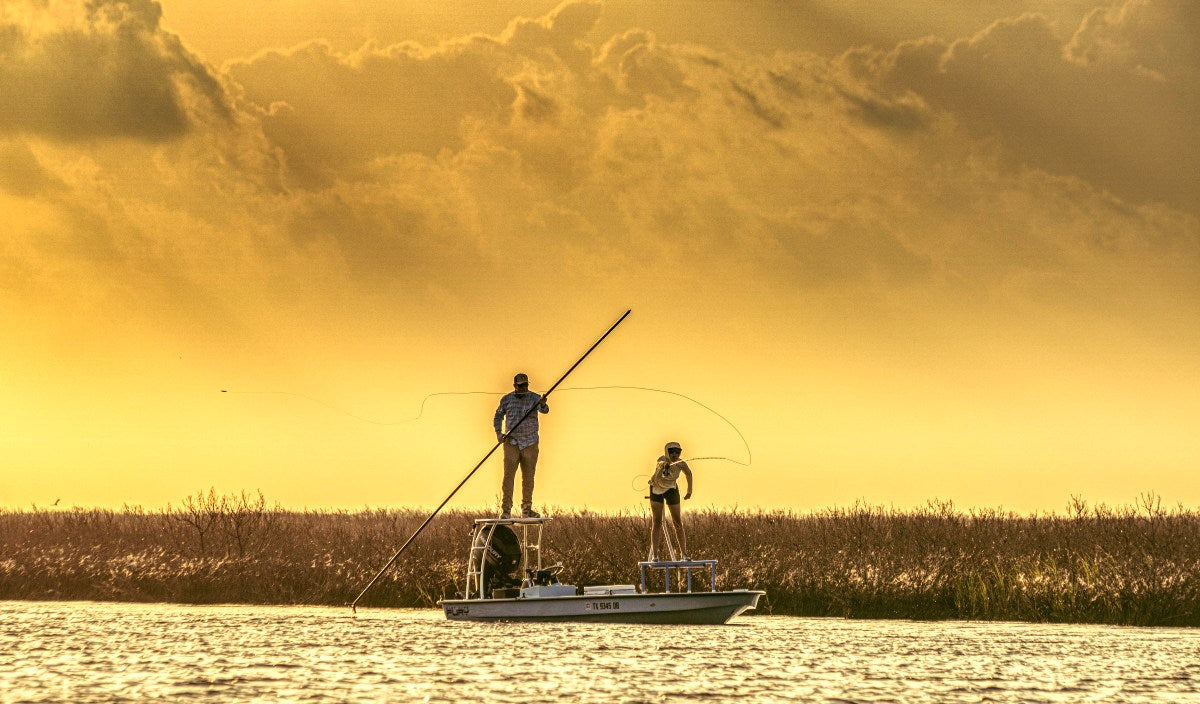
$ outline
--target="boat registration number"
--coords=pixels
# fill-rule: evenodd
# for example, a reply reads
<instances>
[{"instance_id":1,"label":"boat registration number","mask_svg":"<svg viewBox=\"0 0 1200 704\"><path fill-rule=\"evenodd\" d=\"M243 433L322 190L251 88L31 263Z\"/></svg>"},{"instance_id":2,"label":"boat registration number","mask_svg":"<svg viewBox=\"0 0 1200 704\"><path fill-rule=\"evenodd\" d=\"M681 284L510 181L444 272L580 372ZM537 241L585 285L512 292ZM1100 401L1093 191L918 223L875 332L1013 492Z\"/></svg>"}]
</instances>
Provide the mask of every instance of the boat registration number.
<instances>
[{"instance_id":1,"label":"boat registration number","mask_svg":"<svg viewBox=\"0 0 1200 704\"><path fill-rule=\"evenodd\" d=\"M590 601L585 603L585 610L593 611L612 610L620 610L620 602L616 601Z\"/></svg>"}]
</instances>

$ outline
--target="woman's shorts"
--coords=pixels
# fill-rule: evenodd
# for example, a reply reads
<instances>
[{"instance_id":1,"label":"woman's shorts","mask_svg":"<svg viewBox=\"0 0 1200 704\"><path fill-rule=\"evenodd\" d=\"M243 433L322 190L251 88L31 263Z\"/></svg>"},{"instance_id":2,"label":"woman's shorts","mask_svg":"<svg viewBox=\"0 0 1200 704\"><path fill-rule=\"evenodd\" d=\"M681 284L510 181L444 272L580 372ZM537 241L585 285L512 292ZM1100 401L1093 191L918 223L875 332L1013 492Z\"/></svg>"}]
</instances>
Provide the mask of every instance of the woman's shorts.
<instances>
[{"instance_id":1,"label":"woman's shorts","mask_svg":"<svg viewBox=\"0 0 1200 704\"><path fill-rule=\"evenodd\" d=\"M680 495L677 487L673 487L663 494L656 494L651 490L649 497L652 503L663 503L664 501L669 505L680 505Z\"/></svg>"}]
</instances>

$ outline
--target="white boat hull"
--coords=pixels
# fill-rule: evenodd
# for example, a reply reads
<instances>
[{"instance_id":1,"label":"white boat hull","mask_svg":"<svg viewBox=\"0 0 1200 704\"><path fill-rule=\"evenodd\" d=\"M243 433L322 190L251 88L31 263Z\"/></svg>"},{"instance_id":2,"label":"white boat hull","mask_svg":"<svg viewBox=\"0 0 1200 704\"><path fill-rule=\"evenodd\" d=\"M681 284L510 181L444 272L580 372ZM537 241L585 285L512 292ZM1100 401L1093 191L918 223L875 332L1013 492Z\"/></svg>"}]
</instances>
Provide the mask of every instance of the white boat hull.
<instances>
[{"instance_id":1,"label":"white boat hull","mask_svg":"<svg viewBox=\"0 0 1200 704\"><path fill-rule=\"evenodd\" d=\"M440 602L446 616L450 620L494 621L564 621L669 624L722 624L747 610L755 608L764 591L739 589L719 592L685 592L521 598L444 600Z\"/></svg>"}]
</instances>

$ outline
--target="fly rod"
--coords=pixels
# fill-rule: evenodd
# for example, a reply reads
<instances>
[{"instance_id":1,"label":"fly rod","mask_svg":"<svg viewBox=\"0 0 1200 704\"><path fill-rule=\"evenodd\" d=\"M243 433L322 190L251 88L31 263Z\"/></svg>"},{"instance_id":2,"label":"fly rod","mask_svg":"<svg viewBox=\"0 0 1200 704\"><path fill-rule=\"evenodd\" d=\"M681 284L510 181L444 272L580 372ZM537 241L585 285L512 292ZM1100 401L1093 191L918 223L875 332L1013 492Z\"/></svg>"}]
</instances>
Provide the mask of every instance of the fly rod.
<instances>
[{"instance_id":1,"label":"fly rod","mask_svg":"<svg viewBox=\"0 0 1200 704\"><path fill-rule=\"evenodd\" d=\"M630 308L555 382L517 423L511 427L438 506L403 544L362 590L350 605L355 614L357 604L382 575L390 568L413 541L451 499L496 450L508 440L510 434L545 402L549 396L604 340L631 312Z\"/></svg>"}]
</instances>

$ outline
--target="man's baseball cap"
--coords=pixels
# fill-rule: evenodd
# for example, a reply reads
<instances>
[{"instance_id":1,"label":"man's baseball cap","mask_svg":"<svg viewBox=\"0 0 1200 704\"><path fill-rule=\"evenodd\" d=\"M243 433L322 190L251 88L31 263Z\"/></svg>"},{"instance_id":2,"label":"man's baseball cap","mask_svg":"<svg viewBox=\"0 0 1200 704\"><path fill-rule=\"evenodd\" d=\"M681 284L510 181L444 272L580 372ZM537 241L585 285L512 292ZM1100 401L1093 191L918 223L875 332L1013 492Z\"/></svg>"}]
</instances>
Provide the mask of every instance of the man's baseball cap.
<instances>
[{"instance_id":1,"label":"man's baseball cap","mask_svg":"<svg viewBox=\"0 0 1200 704\"><path fill-rule=\"evenodd\" d=\"M666 444L665 448L668 452L671 450L681 450L681 445L677 442L670 442Z\"/></svg>"},{"instance_id":2,"label":"man's baseball cap","mask_svg":"<svg viewBox=\"0 0 1200 704\"><path fill-rule=\"evenodd\" d=\"M529 382L528 376L524 373L519 373L514 376L513 385L527 385Z\"/></svg>"}]
</instances>

